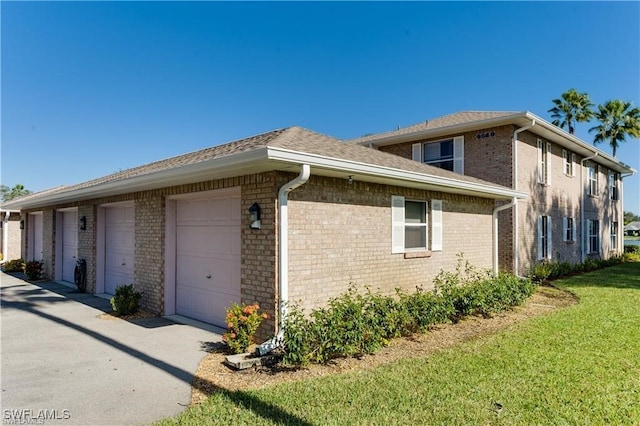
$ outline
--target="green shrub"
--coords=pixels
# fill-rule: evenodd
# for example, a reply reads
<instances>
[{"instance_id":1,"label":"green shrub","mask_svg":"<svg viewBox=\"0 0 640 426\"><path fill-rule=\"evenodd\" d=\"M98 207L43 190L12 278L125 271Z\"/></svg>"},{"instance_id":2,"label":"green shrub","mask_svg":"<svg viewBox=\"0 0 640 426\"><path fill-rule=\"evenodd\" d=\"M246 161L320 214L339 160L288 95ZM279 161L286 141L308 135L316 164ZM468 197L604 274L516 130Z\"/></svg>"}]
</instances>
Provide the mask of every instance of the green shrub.
<instances>
[{"instance_id":1,"label":"green shrub","mask_svg":"<svg viewBox=\"0 0 640 426\"><path fill-rule=\"evenodd\" d=\"M8 261L3 264L3 270L6 272L23 272L25 264L24 260L20 258L21 259L15 259Z\"/></svg>"},{"instance_id":2,"label":"green shrub","mask_svg":"<svg viewBox=\"0 0 640 426\"><path fill-rule=\"evenodd\" d=\"M418 287L415 293L408 294L398 291L399 303L406 311L409 319L406 323L404 334L416 332L425 332L432 326L439 323L447 322L454 313L453 305L445 303L442 297L431 291L425 291L422 287Z\"/></svg>"},{"instance_id":3,"label":"green shrub","mask_svg":"<svg viewBox=\"0 0 640 426\"><path fill-rule=\"evenodd\" d=\"M40 280L43 276L43 269L44 265L43 261L38 261L32 260L34 261L28 261L24 266L24 271L26 276L28 280L33 280L31 281Z\"/></svg>"},{"instance_id":4,"label":"green shrub","mask_svg":"<svg viewBox=\"0 0 640 426\"><path fill-rule=\"evenodd\" d=\"M142 293L134 290L133 284L121 286L116 288L115 295L110 300L111 305L117 315L129 315L135 313L139 308L139 302L142 297Z\"/></svg>"},{"instance_id":5,"label":"green shrub","mask_svg":"<svg viewBox=\"0 0 640 426\"><path fill-rule=\"evenodd\" d=\"M237 354L246 352L248 348L254 341L254 336L263 319L267 319L268 315L259 311L260 308L258 304L248 305L246 304L240 305L233 303L226 311L227 332L223 334L222 338L229 347L232 353Z\"/></svg>"},{"instance_id":6,"label":"green shrub","mask_svg":"<svg viewBox=\"0 0 640 426\"><path fill-rule=\"evenodd\" d=\"M308 317L296 306L292 307L285 321L283 341L284 356L283 361L288 364L303 365L310 363L324 363L335 358L374 353L387 344L391 338L418 332L427 331L430 326L449 321L457 321L469 315L479 315L488 316L520 304L534 292L536 286L531 280L519 278L509 274L492 275L490 271L477 270L461 258L455 272L441 272L434 280L437 284L436 292L426 291L419 287L412 295L397 289L395 298L373 293L368 289L362 295L352 286L344 294L329 301L327 307L313 310Z\"/></svg>"},{"instance_id":7,"label":"green shrub","mask_svg":"<svg viewBox=\"0 0 640 426\"><path fill-rule=\"evenodd\" d=\"M640 245L639 245L628 244L624 246L624 253L627 253L636 254L640 255Z\"/></svg>"}]
</instances>

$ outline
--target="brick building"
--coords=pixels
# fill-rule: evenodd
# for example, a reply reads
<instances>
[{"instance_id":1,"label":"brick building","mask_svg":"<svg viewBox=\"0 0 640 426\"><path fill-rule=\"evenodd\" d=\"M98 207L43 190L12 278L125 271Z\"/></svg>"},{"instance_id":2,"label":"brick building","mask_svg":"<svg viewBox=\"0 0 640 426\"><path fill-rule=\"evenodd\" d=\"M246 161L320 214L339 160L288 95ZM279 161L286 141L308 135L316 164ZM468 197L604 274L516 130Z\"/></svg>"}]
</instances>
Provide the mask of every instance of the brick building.
<instances>
[{"instance_id":1,"label":"brick building","mask_svg":"<svg viewBox=\"0 0 640 426\"><path fill-rule=\"evenodd\" d=\"M38 193L7 203L3 208L20 209L24 226L22 249L24 258L42 260L49 278L72 283L76 259L86 260L88 292L111 295L117 286L132 283L145 294L141 302L147 309L166 316L176 314L223 326L225 309L232 302L256 303L275 314L281 301L290 300L307 309L323 305L328 299L345 291L351 284L391 293L398 287L413 291L418 284L428 289L438 271L454 269L460 252L477 267L490 268L494 260L488 247L498 244L493 230L497 204L526 198L526 190L516 191L497 183L354 144L350 144L297 127L290 127L134 168L87 182ZM276 323L270 319L262 334L274 332Z\"/></svg>"},{"instance_id":2,"label":"brick building","mask_svg":"<svg viewBox=\"0 0 640 426\"><path fill-rule=\"evenodd\" d=\"M397 130L356 139L348 142L365 146L499 184L530 195L526 200L514 200L499 213L499 260L501 269L525 274L530 266L544 259L553 261L580 262L589 257L606 258L621 253L623 246L622 226L623 222L622 191L623 178L636 172L629 166L529 112L486 112L468 111L448 115Z\"/></svg>"}]
</instances>

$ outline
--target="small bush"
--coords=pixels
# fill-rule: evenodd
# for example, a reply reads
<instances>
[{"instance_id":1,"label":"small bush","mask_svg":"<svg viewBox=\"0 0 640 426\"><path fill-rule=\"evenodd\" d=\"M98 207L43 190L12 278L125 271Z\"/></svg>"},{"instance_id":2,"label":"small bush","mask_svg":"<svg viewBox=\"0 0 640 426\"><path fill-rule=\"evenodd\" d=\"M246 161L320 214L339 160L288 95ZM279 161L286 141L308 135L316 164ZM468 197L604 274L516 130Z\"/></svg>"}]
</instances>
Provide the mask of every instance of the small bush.
<instances>
[{"instance_id":1,"label":"small bush","mask_svg":"<svg viewBox=\"0 0 640 426\"><path fill-rule=\"evenodd\" d=\"M26 276L28 280L33 280L31 281L40 280L43 276L43 268L44 266L43 261L28 261L24 266L24 271Z\"/></svg>"},{"instance_id":2,"label":"small bush","mask_svg":"<svg viewBox=\"0 0 640 426\"><path fill-rule=\"evenodd\" d=\"M522 303L535 291L536 286L530 279L522 279L509 274L493 275L488 271L475 269L461 258L455 272L441 272L434 280L437 285L436 292L426 291L419 287L413 295L397 289L395 298L373 293L368 289L362 295L352 286L344 294L329 301L327 307L314 310L308 316L296 306L292 306L284 324L283 348L284 352L283 361L288 364L301 365L312 363L325 363L334 358L374 353L387 344L391 338L426 331L435 324L458 320L470 315L488 316Z\"/></svg>"},{"instance_id":3,"label":"small bush","mask_svg":"<svg viewBox=\"0 0 640 426\"><path fill-rule=\"evenodd\" d=\"M138 311L139 307L139 302L142 297L142 292L135 291L132 284L121 286L116 288L115 295L110 299L111 305L117 315L129 315Z\"/></svg>"},{"instance_id":4,"label":"small bush","mask_svg":"<svg viewBox=\"0 0 640 426\"><path fill-rule=\"evenodd\" d=\"M232 353L237 354L246 352L248 348L254 341L254 336L263 319L269 318L267 314L258 312L260 308L258 304L248 305L240 305L233 303L226 311L227 332L223 334L222 339L226 342Z\"/></svg>"},{"instance_id":5,"label":"small bush","mask_svg":"<svg viewBox=\"0 0 640 426\"><path fill-rule=\"evenodd\" d=\"M636 245L628 244L624 246L624 253L635 254L640 255L640 245Z\"/></svg>"},{"instance_id":6,"label":"small bush","mask_svg":"<svg viewBox=\"0 0 640 426\"><path fill-rule=\"evenodd\" d=\"M21 259L16 259L10 260L3 264L3 270L6 272L23 272L24 270L25 264L24 260L20 258Z\"/></svg>"}]
</instances>

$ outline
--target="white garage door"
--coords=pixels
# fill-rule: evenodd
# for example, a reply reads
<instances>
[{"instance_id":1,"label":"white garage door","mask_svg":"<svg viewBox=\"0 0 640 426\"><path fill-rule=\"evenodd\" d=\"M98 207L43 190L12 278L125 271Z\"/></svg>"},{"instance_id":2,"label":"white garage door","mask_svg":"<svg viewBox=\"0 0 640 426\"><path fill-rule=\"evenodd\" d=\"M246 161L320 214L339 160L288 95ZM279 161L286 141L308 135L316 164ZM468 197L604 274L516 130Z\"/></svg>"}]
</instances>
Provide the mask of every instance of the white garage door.
<instances>
[{"instance_id":1,"label":"white garage door","mask_svg":"<svg viewBox=\"0 0 640 426\"><path fill-rule=\"evenodd\" d=\"M241 298L240 287L241 232L240 225L240 195L229 196L227 191L222 197L209 194L207 198L182 200L177 203L176 220L176 313L220 326L225 326L225 310L233 302L240 303Z\"/></svg>"},{"instance_id":2,"label":"white garage door","mask_svg":"<svg viewBox=\"0 0 640 426\"><path fill-rule=\"evenodd\" d=\"M114 294L116 288L124 285L133 284L134 254L134 239L135 219L134 206L119 206L109 207L105 209L105 272L104 276L105 286L105 293L110 294Z\"/></svg>"},{"instance_id":3,"label":"white garage door","mask_svg":"<svg viewBox=\"0 0 640 426\"><path fill-rule=\"evenodd\" d=\"M62 281L74 282L74 273L76 261L78 245L78 215L77 211L63 211L61 216L62 220Z\"/></svg>"}]
</instances>

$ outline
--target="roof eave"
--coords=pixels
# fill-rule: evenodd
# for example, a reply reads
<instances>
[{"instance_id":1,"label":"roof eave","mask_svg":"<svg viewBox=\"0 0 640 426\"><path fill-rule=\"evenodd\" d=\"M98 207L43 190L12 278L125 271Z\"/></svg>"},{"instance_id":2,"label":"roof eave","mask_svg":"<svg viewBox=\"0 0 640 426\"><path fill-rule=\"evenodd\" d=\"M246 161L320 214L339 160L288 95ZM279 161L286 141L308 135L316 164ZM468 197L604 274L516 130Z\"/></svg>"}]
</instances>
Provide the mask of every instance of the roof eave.
<instances>
[{"instance_id":1,"label":"roof eave","mask_svg":"<svg viewBox=\"0 0 640 426\"><path fill-rule=\"evenodd\" d=\"M193 164L177 167L119 180L52 194L45 194L41 197L10 202L2 206L4 210L7 206L12 209L33 209L51 205L82 201L127 193L150 190L214 179L237 176L238 170L249 170L254 173L260 171L260 162L266 160L266 147L261 147L252 150L206 160Z\"/></svg>"},{"instance_id":2,"label":"roof eave","mask_svg":"<svg viewBox=\"0 0 640 426\"><path fill-rule=\"evenodd\" d=\"M497 186L443 177L388 167L306 153L280 148L270 147L268 155L270 160L288 163L303 164L309 164L312 168L312 174L338 177L346 179L350 176L355 180L423 189L435 190L443 192L477 196L496 199L510 199L514 198L523 199L528 197L527 193L512 190L506 187Z\"/></svg>"},{"instance_id":3,"label":"roof eave","mask_svg":"<svg viewBox=\"0 0 640 426\"><path fill-rule=\"evenodd\" d=\"M446 126L434 129L423 130L402 135L382 137L382 138L359 143L360 145L377 147L447 135L457 132L462 132L494 126L507 125L525 125L535 119L535 126L530 131L535 132L536 128L543 129L544 136L565 147L585 157L598 154L596 161L601 163L611 169L621 173L638 173L630 166L595 147L586 143L577 137L552 124L528 111L513 114L465 123Z\"/></svg>"}]
</instances>

